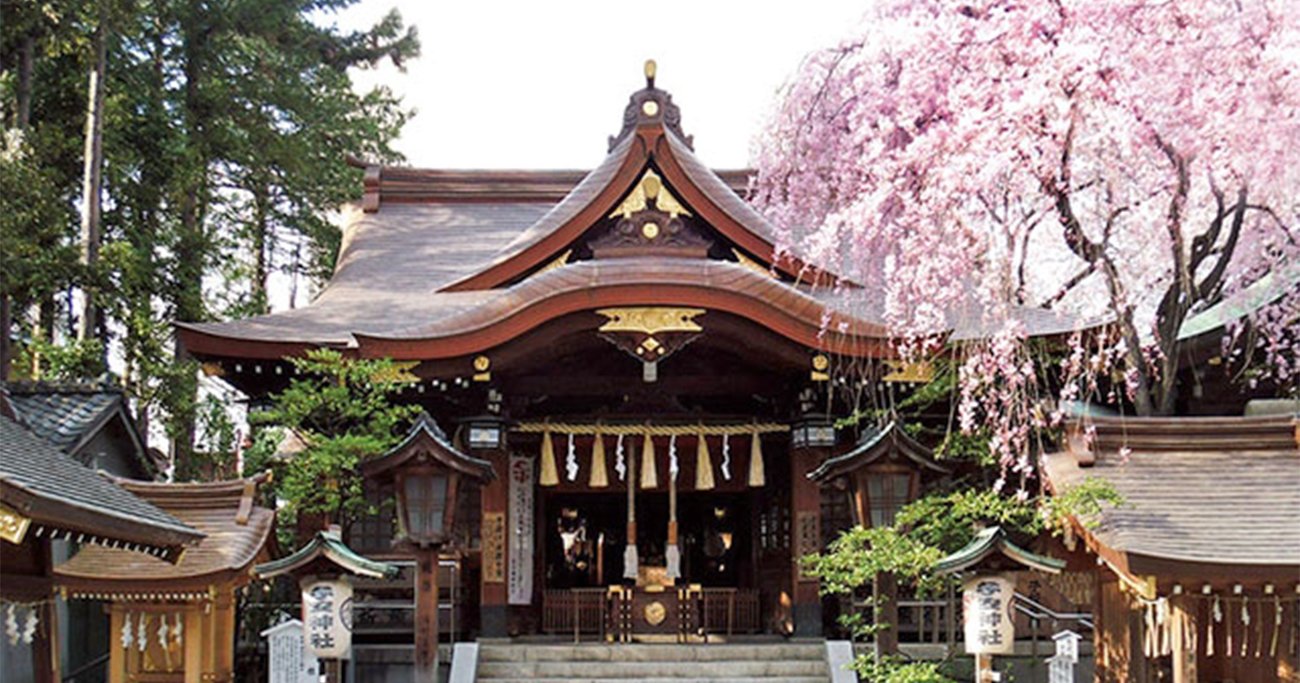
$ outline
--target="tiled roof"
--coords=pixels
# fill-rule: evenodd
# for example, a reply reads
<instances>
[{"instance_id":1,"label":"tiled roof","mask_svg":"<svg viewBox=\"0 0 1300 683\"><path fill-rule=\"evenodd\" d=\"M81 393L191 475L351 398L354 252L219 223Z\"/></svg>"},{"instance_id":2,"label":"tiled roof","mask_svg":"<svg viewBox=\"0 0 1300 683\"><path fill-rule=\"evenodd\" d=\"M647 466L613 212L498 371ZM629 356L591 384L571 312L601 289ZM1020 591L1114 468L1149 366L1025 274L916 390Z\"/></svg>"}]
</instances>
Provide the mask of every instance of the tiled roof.
<instances>
[{"instance_id":1,"label":"tiled roof","mask_svg":"<svg viewBox=\"0 0 1300 683\"><path fill-rule=\"evenodd\" d=\"M169 588L176 589L181 582L207 580L214 575L229 571L240 575L266 550L274 525L274 511L251 504L255 491L256 479L217 482L173 484L117 481L123 488L205 534L203 540L187 550L177 565L166 563L149 556L101 547L87 547L55 570L63 584L80 591L111 591L133 582L167 581Z\"/></svg>"},{"instance_id":2,"label":"tiled roof","mask_svg":"<svg viewBox=\"0 0 1300 683\"><path fill-rule=\"evenodd\" d=\"M948 474L951 470L935 462L933 451L911 438L896 422L890 422L885 428L864 433L858 444L844 453L827 459L813 471L807 474L808 479L819 482L827 481L896 454L902 456L919 467L940 474Z\"/></svg>"},{"instance_id":3,"label":"tiled roof","mask_svg":"<svg viewBox=\"0 0 1300 683\"><path fill-rule=\"evenodd\" d=\"M344 544L337 529L320 531L307 543L289 556L258 565L253 569L258 578L267 579L301 570L319 562L326 562L343 569L350 573L371 578L394 578L400 569L395 565L370 559L360 555Z\"/></svg>"},{"instance_id":4,"label":"tiled roof","mask_svg":"<svg viewBox=\"0 0 1300 683\"><path fill-rule=\"evenodd\" d=\"M961 572L984 563L991 555L1000 554L1020 566L1051 574L1059 573L1067 563L1063 560L1037 554L1020 547L1011 541L1002 527L994 526L981 529L967 545L955 552L941 559L934 567L935 573L940 575Z\"/></svg>"},{"instance_id":5,"label":"tiled roof","mask_svg":"<svg viewBox=\"0 0 1300 683\"><path fill-rule=\"evenodd\" d=\"M1227 418L1097 419L1097 437L1093 452L1058 452L1045 457L1047 477L1056 491L1095 476L1111 483L1125 501L1121 506L1105 509L1091 533L1100 544L1122 553L1170 560L1237 565L1293 566L1300 577L1300 454L1294 417ZM1122 447L1131 451L1121 456Z\"/></svg>"},{"instance_id":6,"label":"tiled roof","mask_svg":"<svg viewBox=\"0 0 1300 683\"><path fill-rule=\"evenodd\" d=\"M123 395L119 388L97 384L40 383L12 383L7 387L12 405L25 424L40 437L67 453L71 453L122 405Z\"/></svg>"},{"instance_id":7,"label":"tiled roof","mask_svg":"<svg viewBox=\"0 0 1300 683\"><path fill-rule=\"evenodd\" d=\"M202 534L152 504L111 483L102 475L82 465L9 418L0 416L0 488L6 504L46 526L163 547L173 545L177 547L197 540Z\"/></svg>"}]
</instances>

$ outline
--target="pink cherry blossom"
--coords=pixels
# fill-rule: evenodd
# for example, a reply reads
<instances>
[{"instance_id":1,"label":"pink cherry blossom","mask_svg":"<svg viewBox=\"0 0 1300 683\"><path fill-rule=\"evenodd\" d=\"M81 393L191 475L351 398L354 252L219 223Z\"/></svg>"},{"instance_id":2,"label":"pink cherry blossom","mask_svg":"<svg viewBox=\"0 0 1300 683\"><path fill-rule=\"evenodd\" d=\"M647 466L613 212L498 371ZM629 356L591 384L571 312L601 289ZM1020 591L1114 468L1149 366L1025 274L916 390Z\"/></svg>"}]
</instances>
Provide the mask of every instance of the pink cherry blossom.
<instances>
[{"instance_id":1,"label":"pink cherry blossom","mask_svg":"<svg viewBox=\"0 0 1300 683\"><path fill-rule=\"evenodd\" d=\"M1174 405L1176 375L1184 359L1178 335L1184 320L1300 257L1300 14L1289 0L964 0L883 0L840 45L809 55L781 94L768 126L755 143L755 200L780 228L780 249L844 274L860 286L837 289L844 307L878 309L911 355L931 348L914 340L931 338L974 309L994 334L961 352L960 424L965 430L989 429L1005 468L1016 470L1040 416L1035 361L1023 348L1027 330L1013 314L1019 306L1042 306L1107 325L1074 337L1072 351L1061 367L1068 399L1129 400L1141 413L1168 413ZM1227 332L1253 344L1240 358L1262 362L1261 376L1286 385L1296 381L1300 285L1295 285Z\"/></svg>"}]
</instances>

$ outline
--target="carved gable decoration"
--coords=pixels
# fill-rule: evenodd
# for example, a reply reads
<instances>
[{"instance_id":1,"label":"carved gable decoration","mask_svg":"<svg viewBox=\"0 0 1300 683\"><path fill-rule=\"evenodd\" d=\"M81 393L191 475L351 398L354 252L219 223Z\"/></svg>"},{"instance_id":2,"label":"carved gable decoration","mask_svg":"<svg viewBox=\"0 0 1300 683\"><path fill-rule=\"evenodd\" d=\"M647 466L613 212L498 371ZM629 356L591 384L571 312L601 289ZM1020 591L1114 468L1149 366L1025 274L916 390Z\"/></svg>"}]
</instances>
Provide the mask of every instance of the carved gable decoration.
<instances>
[{"instance_id":1,"label":"carved gable decoration","mask_svg":"<svg viewBox=\"0 0 1300 683\"><path fill-rule=\"evenodd\" d=\"M636 255L661 255L695 257L705 257L713 243L689 220L694 216L675 196L652 169L646 169L630 193L609 217L615 221L610 230L589 243L594 258L606 258Z\"/></svg>"},{"instance_id":2,"label":"carved gable decoration","mask_svg":"<svg viewBox=\"0 0 1300 683\"><path fill-rule=\"evenodd\" d=\"M694 319L707 311L697 308L630 307L600 309L595 311L608 319L598 330L600 336L627 354L643 363L645 382L653 382L657 377L657 364L696 339L704 330Z\"/></svg>"}]
</instances>

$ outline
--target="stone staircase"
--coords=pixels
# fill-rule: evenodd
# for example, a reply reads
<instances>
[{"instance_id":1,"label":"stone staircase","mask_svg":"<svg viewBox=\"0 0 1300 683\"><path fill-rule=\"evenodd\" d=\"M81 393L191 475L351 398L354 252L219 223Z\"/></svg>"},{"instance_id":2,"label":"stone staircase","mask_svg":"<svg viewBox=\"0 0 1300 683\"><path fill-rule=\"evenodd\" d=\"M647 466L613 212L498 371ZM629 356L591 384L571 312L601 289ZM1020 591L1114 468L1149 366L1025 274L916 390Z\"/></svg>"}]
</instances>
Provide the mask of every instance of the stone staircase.
<instances>
[{"instance_id":1,"label":"stone staircase","mask_svg":"<svg viewBox=\"0 0 1300 683\"><path fill-rule=\"evenodd\" d=\"M764 683L827 683L830 679L824 642L803 643L709 644L626 644L540 645L517 643L479 644L476 681L503 683L530 681L581 683L627 683L632 680L653 683L682 683L686 681L706 681L712 683L739 683L746 680Z\"/></svg>"}]
</instances>

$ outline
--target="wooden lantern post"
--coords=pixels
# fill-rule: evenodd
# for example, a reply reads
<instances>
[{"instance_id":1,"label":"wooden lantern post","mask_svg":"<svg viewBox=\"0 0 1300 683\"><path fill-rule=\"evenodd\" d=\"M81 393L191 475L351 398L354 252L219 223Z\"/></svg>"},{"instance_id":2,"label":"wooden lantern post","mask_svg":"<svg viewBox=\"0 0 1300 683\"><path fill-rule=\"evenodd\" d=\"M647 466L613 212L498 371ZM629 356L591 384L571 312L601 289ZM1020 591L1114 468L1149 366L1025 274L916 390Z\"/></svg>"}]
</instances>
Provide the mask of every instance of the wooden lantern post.
<instances>
[{"instance_id":1,"label":"wooden lantern post","mask_svg":"<svg viewBox=\"0 0 1300 683\"><path fill-rule=\"evenodd\" d=\"M368 478L394 482L397 501L399 533L398 543L414 555L417 568L415 580L415 682L430 683L437 680L438 662L438 569L440 552L452 541L458 495L463 484L478 485L495 479L495 474L490 462L471 457L458 450L429 415L421 414L404 440L386 454L362 464L362 473ZM487 428L477 424L474 429L482 430Z\"/></svg>"}]
</instances>

